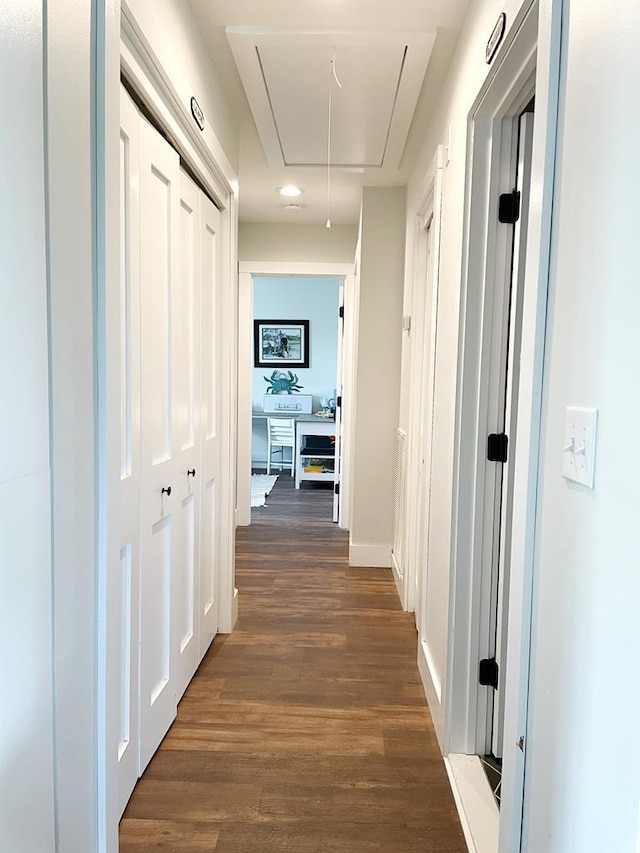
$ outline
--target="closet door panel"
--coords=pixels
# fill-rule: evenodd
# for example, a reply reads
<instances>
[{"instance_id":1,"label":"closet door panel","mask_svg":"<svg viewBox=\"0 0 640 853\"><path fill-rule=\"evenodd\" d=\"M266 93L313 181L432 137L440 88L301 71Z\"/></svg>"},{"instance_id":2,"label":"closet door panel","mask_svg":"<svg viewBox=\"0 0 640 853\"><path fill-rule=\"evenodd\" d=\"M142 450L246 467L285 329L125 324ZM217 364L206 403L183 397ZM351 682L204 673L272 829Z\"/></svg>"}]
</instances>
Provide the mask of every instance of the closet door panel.
<instances>
[{"instance_id":1,"label":"closet door panel","mask_svg":"<svg viewBox=\"0 0 640 853\"><path fill-rule=\"evenodd\" d=\"M180 442L180 450L185 451L194 447L199 439L200 424L199 353L199 335L200 239L199 189L185 173L180 174L180 292L177 306L177 327L179 334L179 362Z\"/></svg>"},{"instance_id":2,"label":"closet door panel","mask_svg":"<svg viewBox=\"0 0 640 853\"><path fill-rule=\"evenodd\" d=\"M180 536L176 561L174 591L176 686L178 699L182 696L199 663L198 648L197 600L199 584L200 468L200 343L199 324L200 302L200 191L187 175L181 171L180 180L180 267L174 311L176 384L175 401L178 420L176 437L177 485L181 519L179 526Z\"/></svg>"},{"instance_id":3,"label":"closet door panel","mask_svg":"<svg viewBox=\"0 0 640 853\"><path fill-rule=\"evenodd\" d=\"M203 570L201 574L200 591L200 611L201 631L203 635L203 644L201 650L201 658L205 653L217 631L217 502L216 498L217 482L215 477L207 477L203 485L202 516L202 558Z\"/></svg>"},{"instance_id":4,"label":"closet door panel","mask_svg":"<svg viewBox=\"0 0 640 853\"><path fill-rule=\"evenodd\" d=\"M218 377L221 369L220 356L219 314L221 277L220 254L220 213L202 193L200 197L201 269L201 308L200 317L201 339L201 386L202 392L201 455L203 506L201 529L200 589L199 599L200 659L204 655L217 631L218 615L218 557L217 552L218 526L216 492L219 461L219 414Z\"/></svg>"},{"instance_id":5,"label":"closet door panel","mask_svg":"<svg viewBox=\"0 0 640 853\"><path fill-rule=\"evenodd\" d=\"M116 699L119 721L119 735L117 748L118 802L121 816L138 778L139 745L138 666L138 623L139 605L141 468L140 457L140 291L139 176L139 113L125 90L121 89L120 176L120 312L119 339L111 342L120 349L120 462L119 526L120 552L119 572L116 578L119 618L109 636L119 644L115 658L119 663L118 695Z\"/></svg>"},{"instance_id":6,"label":"closet door panel","mask_svg":"<svg viewBox=\"0 0 640 853\"><path fill-rule=\"evenodd\" d=\"M145 172L143 184L144 200L142 230L146 243L143 258L143 285L145 293L144 318L144 350L145 372L144 400L146 449L153 467L171 460L172 452L172 395L171 356L172 262L176 244L172 239L172 192L171 177L166 174L167 168L162 171L152 162Z\"/></svg>"},{"instance_id":7,"label":"closet door panel","mask_svg":"<svg viewBox=\"0 0 640 853\"><path fill-rule=\"evenodd\" d=\"M178 291L179 265L179 192L180 176L178 155L146 121L140 120L140 242L141 248L142 466L140 654L140 774L148 762L174 719L176 711L176 679L172 663L173 623L172 616L175 563L181 537L178 486L179 474L176 451L180 420L175 398L179 374L176 369L173 312Z\"/></svg>"}]
</instances>

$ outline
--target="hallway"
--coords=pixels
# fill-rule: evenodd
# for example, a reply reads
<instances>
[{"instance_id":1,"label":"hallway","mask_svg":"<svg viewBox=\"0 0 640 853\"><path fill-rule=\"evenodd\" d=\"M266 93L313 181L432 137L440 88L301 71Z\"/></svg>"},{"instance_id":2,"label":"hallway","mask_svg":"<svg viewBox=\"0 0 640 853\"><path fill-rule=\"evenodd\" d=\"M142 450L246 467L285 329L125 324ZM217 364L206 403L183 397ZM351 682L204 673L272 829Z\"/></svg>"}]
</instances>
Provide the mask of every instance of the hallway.
<instances>
[{"instance_id":1,"label":"hallway","mask_svg":"<svg viewBox=\"0 0 640 853\"><path fill-rule=\"evenodd\" d=\"M279 477L266 508L254 510L252 527L238 529L236 580L240 597L240 615L233 635L217 637L179 707L177 719L137 786L120 826L121 853L205 851L223 853L463 853L466 848L417 671L413 617L401 611L390 571L347 568L347 535L330 522L332 492L310 488L296 492L289 477Z\"/></svg>"}]
</instances>

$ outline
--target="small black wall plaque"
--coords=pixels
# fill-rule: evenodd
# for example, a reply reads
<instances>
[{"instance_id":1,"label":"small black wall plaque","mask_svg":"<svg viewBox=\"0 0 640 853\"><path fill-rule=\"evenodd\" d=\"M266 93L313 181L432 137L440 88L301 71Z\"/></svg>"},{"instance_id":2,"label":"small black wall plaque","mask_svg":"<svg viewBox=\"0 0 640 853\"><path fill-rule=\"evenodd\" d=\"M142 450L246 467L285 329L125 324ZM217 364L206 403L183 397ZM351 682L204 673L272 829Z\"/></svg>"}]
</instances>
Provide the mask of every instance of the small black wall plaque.
<instances>
[{"instance_id":1,"label":"small black wall plaque","mask_svg":"<svg viewBox=\"0 0 640 853\"><path fill-rule=\"evenodd\" d=\"M502 41L506 30L506 13L503 12L499 17L487 43L486 50L486 62L490 64L496 53L498 48Z\"/></svg>"},{"instance_id":2,"label":"small black wall plaque","mask_svg":"<svg viewBox=\"0 0 640 853\"><path fill-rule=\"evenodd\" d=\"M197 101L194 96L191 99L191 110L193 117L201 131L204 131L205 121L204 114Z\"/></svg>"}]
</instances>

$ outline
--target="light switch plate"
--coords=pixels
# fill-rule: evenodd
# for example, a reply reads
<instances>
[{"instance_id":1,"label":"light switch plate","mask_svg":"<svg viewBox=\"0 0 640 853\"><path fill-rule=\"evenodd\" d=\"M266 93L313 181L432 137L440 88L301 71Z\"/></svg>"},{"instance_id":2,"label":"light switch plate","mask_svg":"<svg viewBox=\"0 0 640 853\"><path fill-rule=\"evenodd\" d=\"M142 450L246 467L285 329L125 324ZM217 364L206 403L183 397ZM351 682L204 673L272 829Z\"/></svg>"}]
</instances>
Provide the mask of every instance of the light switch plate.
<instances>
[{"instance_id":1,"label":"light switch plate","mask_svg":"<svg viewBox=\"0 0 640 853\"><path fill-rule=\"evenodd\" d=\"M563 450L563 476L567 479L593 489L594 485L595 451L597 420L597 410L577 407L567 407L566 415Z\"/></svg>"}]
</instances>

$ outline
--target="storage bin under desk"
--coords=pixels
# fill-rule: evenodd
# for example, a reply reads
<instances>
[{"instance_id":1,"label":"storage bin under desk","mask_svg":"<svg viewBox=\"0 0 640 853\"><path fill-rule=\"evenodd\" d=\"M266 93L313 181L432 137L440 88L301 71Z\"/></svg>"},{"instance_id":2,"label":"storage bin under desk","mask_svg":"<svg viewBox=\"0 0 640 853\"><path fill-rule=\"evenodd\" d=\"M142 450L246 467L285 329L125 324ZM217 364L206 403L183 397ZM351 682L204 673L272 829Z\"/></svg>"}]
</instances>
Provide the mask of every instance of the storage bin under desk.
<instances>
[{"instance_id":1,"label":"storage bin under desk","mask_svg":"<svg viewBox=\"0 0 640 853\"><path fill-rule=\"evenodd\" d=\"M327 481L331 482L335 480L335 442L330 442L330 437L335 435L335 423L334 419L308 418L297 418L296 427L296 470L295 487L299 490L301 481ZM305 471L304 467L309 467L309 460L318 460L319 466L333 469L324 471Z\"/></svg>"}]
</instances>

